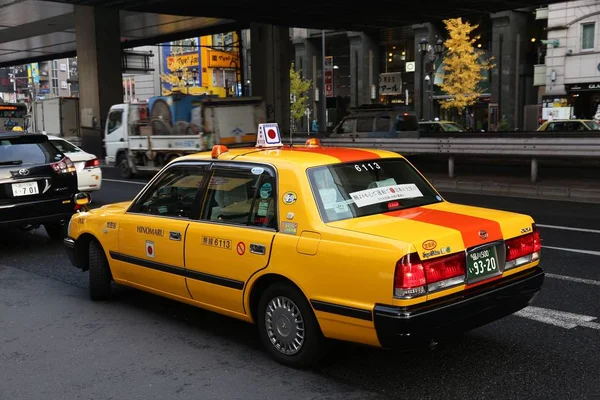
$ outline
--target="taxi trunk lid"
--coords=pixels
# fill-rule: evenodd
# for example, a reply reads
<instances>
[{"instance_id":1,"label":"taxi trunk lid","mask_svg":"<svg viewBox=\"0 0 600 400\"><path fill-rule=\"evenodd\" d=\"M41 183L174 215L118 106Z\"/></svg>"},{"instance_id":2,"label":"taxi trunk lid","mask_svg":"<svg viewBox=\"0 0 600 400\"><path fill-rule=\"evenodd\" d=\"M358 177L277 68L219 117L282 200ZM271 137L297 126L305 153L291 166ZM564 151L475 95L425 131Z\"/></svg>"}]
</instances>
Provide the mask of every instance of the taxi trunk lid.
<instances>
[{"instance_id":1,"label":"taxi trunk lid","mask_svg":"<svg viewBox=\"0 0 600 400\"><path fill-rule=\"evenodd\" d=\"M330 223L331 226L352 231L383 237L411 244L419 254L421 258L430 258L458 252L485 244L502 240L503 236L500 221L496 219L484 218L472 215L478 209L469 207L457 209L448 209L441 204L396 211L360 218L346 220Z\"/></svg>"}]
</instances>

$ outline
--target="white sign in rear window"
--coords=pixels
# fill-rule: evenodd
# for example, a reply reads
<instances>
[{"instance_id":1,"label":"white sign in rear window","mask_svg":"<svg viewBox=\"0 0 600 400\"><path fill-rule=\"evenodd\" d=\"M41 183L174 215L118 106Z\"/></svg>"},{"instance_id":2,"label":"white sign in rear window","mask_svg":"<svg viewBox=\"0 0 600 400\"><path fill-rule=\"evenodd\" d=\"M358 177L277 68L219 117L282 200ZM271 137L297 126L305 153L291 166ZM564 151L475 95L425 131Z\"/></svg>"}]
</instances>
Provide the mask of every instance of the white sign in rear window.
<instances>
[{"instance_id":1,"label":"white sign in rear window","mask_svg":"<svg viewBox=\"0 0 600 400\"><path fill-rule=\"evenodd\" d=\"M365 190L357 192L350 193L350 196L358 207L364 207L389 201L413 198L423 197L423 195L415 184L404 184L400 185L397 185L375 188Z\"/></svg>"}]
</instances>

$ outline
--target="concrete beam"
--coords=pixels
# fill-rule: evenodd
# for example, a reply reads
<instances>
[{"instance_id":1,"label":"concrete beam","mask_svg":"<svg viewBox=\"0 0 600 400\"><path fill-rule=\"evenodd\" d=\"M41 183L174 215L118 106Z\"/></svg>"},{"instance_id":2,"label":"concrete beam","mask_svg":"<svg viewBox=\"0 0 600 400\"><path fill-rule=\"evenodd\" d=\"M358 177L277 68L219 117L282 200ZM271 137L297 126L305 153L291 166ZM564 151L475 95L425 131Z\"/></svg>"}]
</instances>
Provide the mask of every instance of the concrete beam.
<instances>
[{"instance_id":1,"label":"concrete beam","mask_svg":"<svg viewBox=\"0 0 600 400\"><path fill-rule=\"evenodd\" d=\"M65 31L74 28L75 24L74 25L75 13L67 13L61 15L36 21L11 28L6 29L2 29L2 33L0 36L0 43L7 43L19 40L31 38L51 33Z\"/></svg>"}]
</instances>

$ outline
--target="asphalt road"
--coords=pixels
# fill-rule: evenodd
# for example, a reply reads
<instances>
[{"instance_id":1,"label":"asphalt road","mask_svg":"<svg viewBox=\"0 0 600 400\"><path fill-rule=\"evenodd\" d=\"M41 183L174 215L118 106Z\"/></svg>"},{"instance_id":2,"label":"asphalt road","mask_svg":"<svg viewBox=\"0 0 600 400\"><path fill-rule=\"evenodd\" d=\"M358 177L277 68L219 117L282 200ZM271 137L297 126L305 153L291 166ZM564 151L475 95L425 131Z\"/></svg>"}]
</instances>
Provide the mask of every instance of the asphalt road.
<instances>
[{"instance_id":1,"label":"asphalt road","mask_svg":"<svg viewBox=\"0 0 600 400\"><path fill-rule=\"evenodd\" d=\"M599 399L600 392L600 205L594 205L468 195L444 194L451 201L532 214L540 226L543 239L543 266L548 273L544 288L529 309L466 334L463 338L430 351L395 353L346 344L336 344L325 363L316 370L298 371L284 368L271 361L263 351L255 329L250 325L130 289L119 288L116 302L94 303L87 298L87 274L74 269L69 263L60 244L50 242L41 230L30 233L5 233L0 242L0 400L35 399L424 399ZM103 189L94 196L94 206L133 198L143 186L144 179L121 182L113 170L105 170Z\"/></svg>"}]
</instances>

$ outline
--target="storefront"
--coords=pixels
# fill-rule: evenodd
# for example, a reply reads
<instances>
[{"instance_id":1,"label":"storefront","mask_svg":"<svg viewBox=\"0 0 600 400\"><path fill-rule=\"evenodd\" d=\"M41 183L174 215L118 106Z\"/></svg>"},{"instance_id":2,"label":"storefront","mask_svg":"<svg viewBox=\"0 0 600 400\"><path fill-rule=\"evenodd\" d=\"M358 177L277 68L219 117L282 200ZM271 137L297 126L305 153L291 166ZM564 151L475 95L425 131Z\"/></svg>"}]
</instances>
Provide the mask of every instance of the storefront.
<instances>
[{"instance_id":1,"label":"storefront","mask_svg":"<svg viewBox=\"0 0 600 400\"><path fill-rule=\"evenodd\" d=\"M587 83L569 84L565 86L570 102L573 107L573 112L572 117L579 119L593 119L598 113L600 117L599 111L600 101L600 82L591 82Z\"/></svg>"},{"instance_id":2,"label":"storefront","mask_svg":"<svg viewBox=\"0 0 600 400\"><path fill-rule=\"evenodd\" d=\"M386 36L390 35L390 39L380 45L380 72L377 90L379 103L391 105L405 105L414 110L414 84L416 63L415 60L414 37L406 32L402 31L395 34L386 31Z\"/></svg>"}]
</instances>

